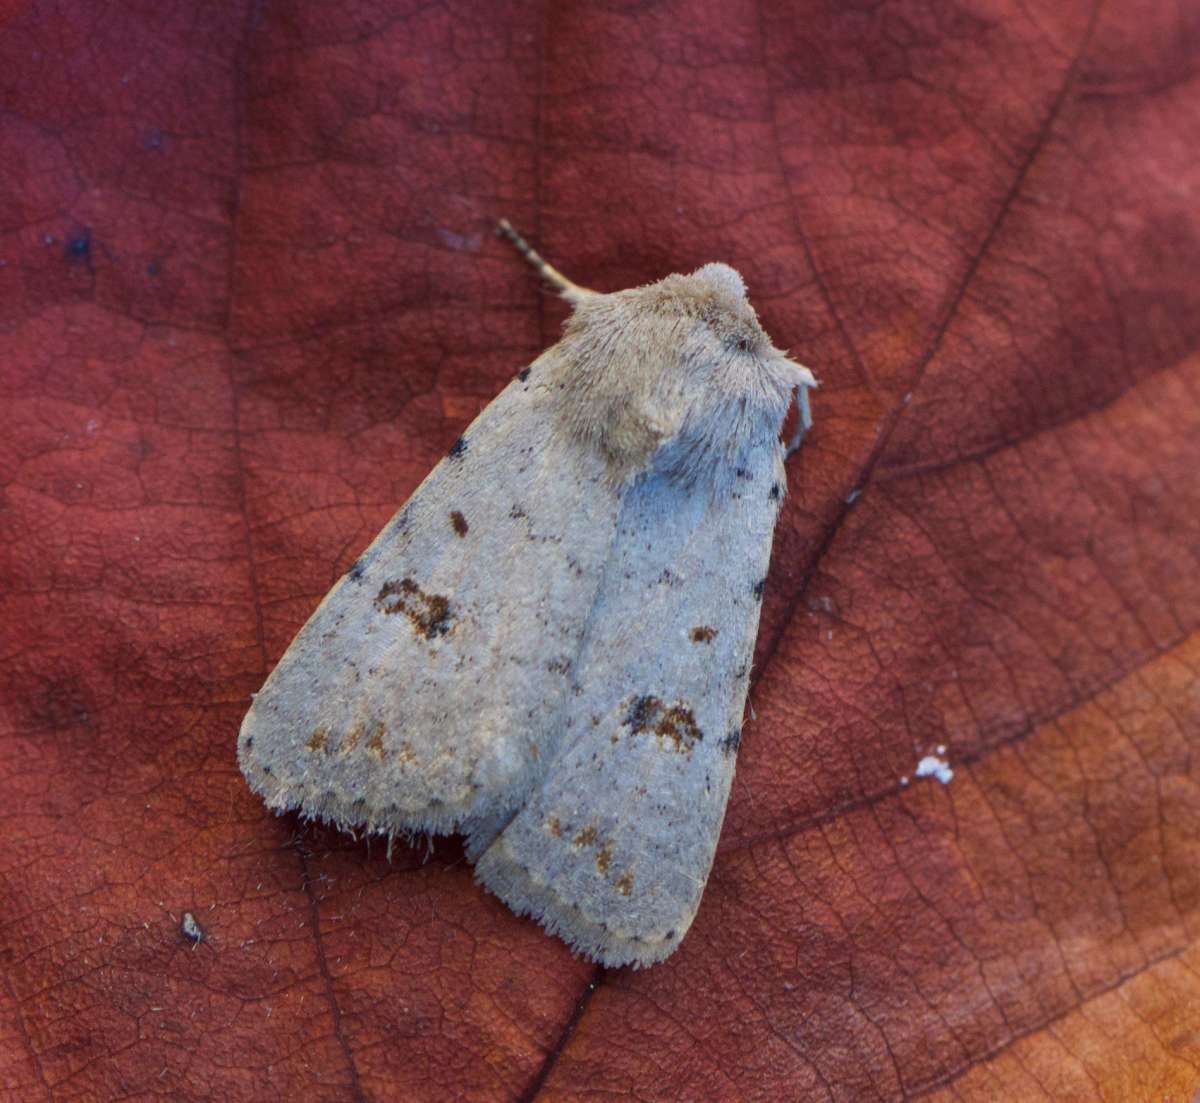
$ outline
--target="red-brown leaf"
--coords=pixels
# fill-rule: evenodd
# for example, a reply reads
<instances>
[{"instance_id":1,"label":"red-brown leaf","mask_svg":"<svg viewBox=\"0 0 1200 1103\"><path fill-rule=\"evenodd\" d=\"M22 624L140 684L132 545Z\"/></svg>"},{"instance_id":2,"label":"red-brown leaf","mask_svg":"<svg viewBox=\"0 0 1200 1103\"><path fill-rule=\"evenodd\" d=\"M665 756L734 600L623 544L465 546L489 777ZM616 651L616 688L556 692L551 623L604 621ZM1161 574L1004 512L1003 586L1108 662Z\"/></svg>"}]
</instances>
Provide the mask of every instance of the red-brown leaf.
<instances>
[{"instance_id":1,"label":"red-brown leaf","mask_svg":"<svg viewBox=\"0 0 1200 1103\"><path fill-rule=\"evenodd\" d=\"M1200 1082L1200 583L1200 97L1200 18L1194 6L1120 0L644 4L60 3L0 5L0 314L3 765L0 769L0 1084L16 1099L902 1099L1188 1099ZM776 544L741 762L712 879L693 931L670 962L645 972L596 970L475 886L455 840L398 852L269 815L241 781L233 741L248 700L317 601L478 410L556 334L563 312L489 228L506 214L577 281L612 290L720 258L741 269L769 331L820 374L816 432L790 464L791 493ZM955 770L949 786L913 776L919 758L938 752ZM185 910L206 930L198 946L179 931Z\"/></svg>"}]
</instances>

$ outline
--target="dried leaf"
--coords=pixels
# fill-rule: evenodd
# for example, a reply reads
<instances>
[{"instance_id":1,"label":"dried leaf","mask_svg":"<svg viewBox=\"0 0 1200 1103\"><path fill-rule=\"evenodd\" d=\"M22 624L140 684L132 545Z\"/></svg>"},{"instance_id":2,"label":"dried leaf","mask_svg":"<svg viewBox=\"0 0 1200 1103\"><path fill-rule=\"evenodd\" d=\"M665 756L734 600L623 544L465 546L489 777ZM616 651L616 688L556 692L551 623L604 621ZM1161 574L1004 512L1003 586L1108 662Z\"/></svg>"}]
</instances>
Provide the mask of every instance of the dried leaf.
<instances>
[{"instance_id":1,"label":"dried leaf","mask_svg":"<svg viewBox=\"0 0 1200 1103\"><path fill-rule=\"evenodd\" d=\"M600 1099L1190 1099L1200 1068L1200 689L1200 282L1196 11L1134 0L857 4L181 4L104 7L69 1L8 5L1 16L0 507L4 858L0 873L0 1079L17 1099ZM398 852L267 814L237 772L233 740L248 699L321 596L506 378L555 338L563 312L489 228L506 214L575 280L611 290L720 258L740 268L769 331L819 372L815 432L795 459L771 575L739 772L713 877L695 926L674 959L646 972L599 972L477 888L455 840ZM927 754L950 763L951 782L913 776ZM198 944L180 932L186 911L205 933Z\"/></svg>"}]
</instances>

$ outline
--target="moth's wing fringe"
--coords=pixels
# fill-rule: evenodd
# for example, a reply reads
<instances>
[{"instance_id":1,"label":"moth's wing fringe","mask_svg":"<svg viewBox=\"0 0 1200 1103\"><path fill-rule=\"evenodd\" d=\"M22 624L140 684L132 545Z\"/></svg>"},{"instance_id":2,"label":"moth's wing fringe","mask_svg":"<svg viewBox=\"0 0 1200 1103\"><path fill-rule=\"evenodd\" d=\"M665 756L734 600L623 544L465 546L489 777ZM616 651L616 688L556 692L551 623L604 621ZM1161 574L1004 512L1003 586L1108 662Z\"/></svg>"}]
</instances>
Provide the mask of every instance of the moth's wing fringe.
<instances>
[{"instance_id":1,"label":"moth's wing fringe","mask_svg":"<svg viewBox=\"0 0 1200 1103\"><path fill-rule=\"evenodd\" d=\"M400 839L408 846L423 838L430 840L435 836L452 834L469 829L471 821L447 814L443 821L449 826L432 829L425 826L428 816L417 822L397 817L371 818L364 801L348 803L332 799L330 794L321 795L310 793L287 799L288 787L276 784L273 789L264 787L259 777L250 787L261 797L269 810L281 816L295 811L304 821L326 824L355 838L375 836L388 838L389 854L394 840Z\"/></svg>"},{"instance_id":2,"label":"moth's wing fringe","mask_svg":"<svg viewBox=\"0 0 1200 1103\"><path fill-rule=\"evenodd\" d=\"M686 928L670 939L643 938L635 934L617 931L586 913L579 905L570 903L559 896L546 884L510 857L500 854L498 847L491 847L475 864L475 879L505 903L516 914L530 916L548 932L566 942L572 950L610 967L629 966L639 968L662 962L675 951Z\"/></svg>"}]
</instances>

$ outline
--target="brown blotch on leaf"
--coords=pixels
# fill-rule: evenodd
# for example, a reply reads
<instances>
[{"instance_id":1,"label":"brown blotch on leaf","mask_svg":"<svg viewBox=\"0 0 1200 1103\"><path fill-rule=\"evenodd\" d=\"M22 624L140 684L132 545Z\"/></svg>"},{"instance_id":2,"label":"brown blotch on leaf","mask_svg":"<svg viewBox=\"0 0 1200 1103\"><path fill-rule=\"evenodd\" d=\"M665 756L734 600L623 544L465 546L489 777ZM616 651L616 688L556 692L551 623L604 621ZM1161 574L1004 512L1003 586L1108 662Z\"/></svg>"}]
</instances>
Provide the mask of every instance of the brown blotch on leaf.
<instances>
[{"instance_id":1,"label":"brown blotch on leaf","mask_svg":"<svg viewBox=\"0 0 1200 1103\"><path fill-rule=\"evenodd\" d=\"M416 631L428 640L446 634L451 626L450 606L447 597L424 593L411 578L385 582L375 600L376 609L386 614L402 613L407 616Z\"/></svg>"},{"instance_id":2,"label":"brown blotch on leaf","mask_svg":"<svg viewBox=\"0 0 1200 1103\"><path fill-rule=\"evenodd\" d=\"M634 882L633 874L629 871L625 871L614 883L614 887L617 892L624 896L629 896L631 892Z\"/></svg>"},{"instance_id":3,"label":"brown blotch on leaf","mask_svg":"<svg viewBox=\"0 0 1200 1103\"><path fill-rule=\"evenodd\" d=\"M384 737L386 730L382 723L377 723L367 743L366 748L368 753L381 760L385 757L386 752L384 746Z\"/></svg>"},{"instance_id":4,"label":"brown blotch on leaf","mask_svg":"<svg viewBox=\"0 0 1200 1103\"><path fill-rule=\"evenodd\" d=\"M578 832L572 842L573 846L577 848L590 845L594 842L598 834L597 829L593 826L587 826Z\"/></svg>"},{"instance_id":5,"label":"brown blotch on leaf","mask_svg":"<svg viewBox=\"0 0 1200 1103\"><path fill-rule=\"evenodd\" d=\"M450 512L449 516L451 524L456 534L460 537L465 537L469 530L469 525L465 517L462 512L456 510Z\"/></svg>"},{"instance_id":6,"label":"brown blotch on leaf","mask_svg":"<svg viewBox=\"0 0 1200 1103\"><path fill-rule=\"evenodd\" d=\"M328 730L323 727L318 727L313 732L306 745L308 750L314 753L319 753L328 749Z\"/></svg>"},{"instance_id":7,"label":"brown blotch on leaf","mask_svg":"<svg viewBox=\"0 0 1200 1103\"><path fill-rule=\"evenodd\" d=\"M703 733L696 723L692 710L685 703L677 703L668 707L658 697L644 696L635 699L625 719L633 734L652 732L662 740L671 740L677 752L683 753L690 752L695 742L703 738Z\"/></svg>"},{"instance_id":8,"label":"brown blotch on leaf","mask_svg":"<svg viewBox=\"0 0 1200 1103\"><path fill-rule=\"evenodd\" d=\"M692 628L690 634L690 639L696 643L708 643L712 641L718 633L718 630L706 625L702 625Z\"/></svg>"},{"instance_id":9,"label":"brown blotch on leaf","mask_svg":"<svg viewBox=\"0 0 1200 1103\"><path fill-rule=\"evenodd\" d=\"M598 853L596 857L596 870L602 874L606 872L611 863L612 857L612 849L608 846L604 846Z\"/></svg>"}]
</instances>

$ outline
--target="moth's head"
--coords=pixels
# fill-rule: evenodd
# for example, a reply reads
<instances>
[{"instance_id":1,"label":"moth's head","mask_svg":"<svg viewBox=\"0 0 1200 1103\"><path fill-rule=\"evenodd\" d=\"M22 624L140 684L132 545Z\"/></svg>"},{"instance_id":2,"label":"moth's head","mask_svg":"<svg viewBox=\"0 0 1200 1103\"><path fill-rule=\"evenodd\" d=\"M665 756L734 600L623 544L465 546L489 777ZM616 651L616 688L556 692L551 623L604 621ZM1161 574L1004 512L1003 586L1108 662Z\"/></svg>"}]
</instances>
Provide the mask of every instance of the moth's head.
<instances>
[{"instance_id":1,"label":"moth's head","mask_svg":"<svg viewBox=\"0 0 1200 1103\"><path fill-rule=\"evenodd\" d=\"M777 410L781 422L795 387L817 385L811 371L789 359L768 337L748 299L744 282L738 271L723 263L709 263L689 275L673 275L639 291L653 308L672 320L679 339L678 362L664 379L664 384L679 383L694 400L700 395L709 395L714 403L744 399L751 403Z\"/></svg>"},{"instance_id":2,"label":"moth's head","mask_svg":"<svg viewBox=\"0 0 1200 1103\"><path fill-rule=\"evenodd\" d=\"M567 413L574 427L603 447L618 478L644 469L656 455L691 469L737 465L737 455L753 442L778 436L795 389L816 386L814 375L771 343L747 297L746 287L738 272L726 264L710 263L687 275L675 274L645 286L611 294L592 294L577 304L562 345L575 367Z\"/></svg>"}]
</instances>

